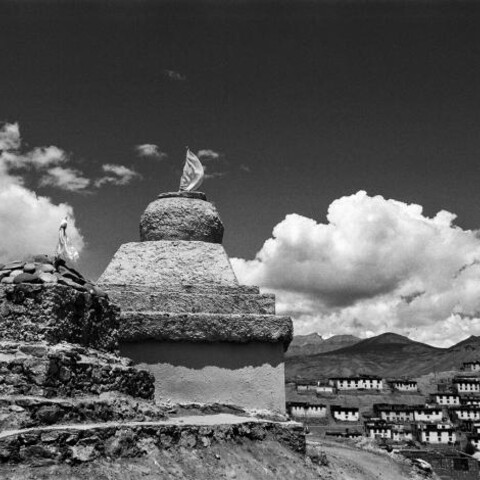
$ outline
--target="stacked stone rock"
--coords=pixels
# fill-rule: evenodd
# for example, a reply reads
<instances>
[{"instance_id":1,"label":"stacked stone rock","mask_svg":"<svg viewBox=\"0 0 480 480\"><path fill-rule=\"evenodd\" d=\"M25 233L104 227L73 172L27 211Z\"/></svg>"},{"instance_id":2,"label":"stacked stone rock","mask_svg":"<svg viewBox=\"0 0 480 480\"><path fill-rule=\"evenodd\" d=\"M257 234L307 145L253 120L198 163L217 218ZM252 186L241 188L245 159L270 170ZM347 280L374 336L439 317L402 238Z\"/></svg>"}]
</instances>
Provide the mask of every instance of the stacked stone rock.
<instances>
[{"instance_id":1,"label":"stacked stone rock","mask_svg":"<svg viewBox=\"0 0 480 480\"><path fill-rule=\"evenodd\" d=\"M147 207L140 221L140 241L122 245L99 280L99 284L121 308L120 346L121 352L155 375L156 396L158 400L170 399L179 403L197 402L234 404L247 409L262 409L283 412L285 405L284 382L284 352L292 338L292 323L290 318L275 316L275 300L273 295L260 293L258 287L240 285L222 245L224 228L216 209L201 192L176 192L161 195Z\"/></svg>"},{"instance_id":2,"label":"stacked stone rock","mask_svg":"<svg viewBox=\"0 0 480 480\"><path fill-rule=\"evenodd\" d=\"M164 418L164 410L153 403L153 378L151 374L133 367L130 360L118 356L119 310L102 294L89 293L86 286L74 288L69 282L75 275L75 286L83 278L78 272L57 263L54 270L44 271L56 277L58 282L45 282L41 279L43 266L54 266L51 262L34 260L30 266L28 262L13 262L5 266L3 272L24 271L4 278L13 278L14 284L2 282L0 286L0 461L16 461L28 458L37 452L44 459L74 458L76 441L71 440L69 449L63 445L62 455L50 445L50 453L40 448L43 427L60 424L67 429L73 424L117 420L141 421ZM26 429L39 428L37 434ZM18 282L21 277L26 282Z\"/></svg>"},{"instance_id":3,"label":"stacked stone rock","mask_svg":"<svg viewBox=\"0 0 480 480\"><path fill-rule=\"evenodd\" d=\"M106 294L101 290L91 281L86 279L76 270L67 264L62 258L45 255L30 256L23 260L10 262L6 264L0 264L0 284L19 284L23 283L36 284L59 284L69 286L77 290L100 296L106 296Z\"/></svg>"}]
</instances>

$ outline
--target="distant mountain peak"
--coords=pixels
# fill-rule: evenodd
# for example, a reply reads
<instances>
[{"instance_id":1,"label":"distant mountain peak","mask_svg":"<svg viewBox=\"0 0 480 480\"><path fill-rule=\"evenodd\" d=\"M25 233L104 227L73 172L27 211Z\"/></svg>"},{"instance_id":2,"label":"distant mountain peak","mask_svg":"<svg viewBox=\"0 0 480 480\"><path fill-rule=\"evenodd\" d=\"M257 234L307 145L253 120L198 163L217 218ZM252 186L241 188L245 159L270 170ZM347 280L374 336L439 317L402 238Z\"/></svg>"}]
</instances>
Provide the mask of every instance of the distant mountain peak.
<instances>
[{"instance_id":1,"label":"distant mountain peak","mask_svg":"<svg viewBox=\"0 0 480 480\"><path fill-rule=\"evenodd\" d=\"M469 347L471 348L476 347L480 348L480 336L479 336L472 335L467 338L450 347L449 350L453 350L458 349L464 347Z\"/></svg>"},{"instance_id":2,"label":"distant mountain peak","mask_svg":"<svg viewBox=\"0 0 480 480\"><path fill-rule=\"evenodd\" d=\"M414 341L407 337L393 332L386 332L374 337L372 337L368 340L374 340L378 343L413 343Z\"/></svg>"},{"instance_id":3,"label":"distant mountain peak","mask_svg":"<svg viewBox=\"0 0 480 480\"><path fill-rule=\"evenodd\" d=\"M360 339L352 335L335 335L326 339L316 332L305 335L298 335L294 337L287 352L287 356L302 355L312 355L347 347L360 341Z\"/></svg>"},{"instance_id":4,"label":"distant mountain peak","mask_svg":"<svg viewBox=\"0 0 480 480\"><path fill-rule=\"evenodd\" d=\"M297 349L294 355L287 356L286 367L286 375L287 379L299 378L313 380L335 376L346 375L370 374L390 378L400 377L413 378L439 372L459 371L464 362L476 361L480 359L480 336L472 335L449 348L442 348L422 343L392 332L387 332L377 336L366 339L338 348L324 349L329 346L329 338L316 347L316 352L312 347L308 353L304 353L305 347Z\"/></svg>"},{"instance_id":5,"label":"distant mountain peak","mask_svg":"<svg viewBox=\"0 0 480 480\"><path fill-rule=\"evenodd\" d=\"M324 341L323 337L317 332L311 332L313 333L302 335L295 335L292 344L295 345L301 345L314 344L323 343Z\"/></svg>"}]
</instances>

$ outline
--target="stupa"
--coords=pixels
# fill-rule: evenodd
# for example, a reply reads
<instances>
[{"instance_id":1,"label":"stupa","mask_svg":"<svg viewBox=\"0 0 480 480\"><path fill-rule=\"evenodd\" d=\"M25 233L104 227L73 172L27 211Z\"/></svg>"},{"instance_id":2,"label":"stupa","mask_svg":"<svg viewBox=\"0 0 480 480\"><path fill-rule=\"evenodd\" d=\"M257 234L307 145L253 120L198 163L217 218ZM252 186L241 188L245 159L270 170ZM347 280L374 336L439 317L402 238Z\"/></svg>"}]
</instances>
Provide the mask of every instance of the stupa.
<instances>
[{"instance_id":1,"label":"stupa","mask_svg":"<svg viewBox=\"0 0 480 480\"><path fill-rule=\"evenodd\" d=\"M155 396L158 401L169 400L176 403L220 403L236 405L245 409L285 412L284 367L284 353L292 338L292 322L290 318L275 315L275 299L273 294L261 294L258 287L240 285L222 245L224 228L216 207L200 192L183 191L160 194L146 209L140 220L140 241L122 244L97 283L121 309L120 338L120 353L132 360L139 368L148 370L155 376Z\"/></svg>"}]
</instances>

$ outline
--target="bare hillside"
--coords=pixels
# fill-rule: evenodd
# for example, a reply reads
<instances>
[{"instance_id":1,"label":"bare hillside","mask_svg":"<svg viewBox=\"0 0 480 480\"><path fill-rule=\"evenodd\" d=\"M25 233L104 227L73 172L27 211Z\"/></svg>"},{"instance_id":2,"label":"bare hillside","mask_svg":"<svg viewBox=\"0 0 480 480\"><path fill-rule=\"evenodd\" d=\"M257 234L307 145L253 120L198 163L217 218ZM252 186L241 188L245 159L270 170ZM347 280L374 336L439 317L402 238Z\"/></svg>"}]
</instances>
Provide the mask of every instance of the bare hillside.
<instances>
[{"instance_id":1,"label":"bare hillside","mask_svg":"<svg viewBox=\"0 0 480 480\"><path fill-rule=\"evenodd\" d=\"M327 456L327 465L316 464L308 458L295 453L273 441L261 442L249 441L236 445L215 445L208 449L201 449L182 448L166 450L153 449L149 455L132 459L98 460L88 463L76 465L28 466L0 466L0 479L5 480L169 480L225 479L248 480L386 480L411 480L415 478L410 463L332 442L321 445Z\"/></svg>"},{"instance_id":2,"label":"bare hillside","mask_svg":"<svg viewBox=\"0 0 480 480\"><path fill-rule=\"evenodd\" d=\"M411 340L405 337L390 332L355 343L350 346L328 352L312 355L298 355L287 358L286 367L286 380L305 379L314 380L319 378L340 375L370 374L385 377L416 377L435 372L454 370L460 367L463 362L480 358L480 337L473 336L449 348L439 348Z\"/></svg>"},{"instance_id":3,"label":"bare hillside","mask_svg":"<svg viewBox=\"0 0 480 480\"><path fill-rule=\"evenodd\" d=\"M12 467L0 466L0 479L5 480L130 480L196 480L200 479L273 480L319 480L318 469L307 458L288 449L273 441L262 442L248 441L237 444L214 445L207 449L200 449L185 447L159 450L154 448L149 455L137 458L108 460L96 460L92 462L78 465L32 466L24 465ZM341 476L333 479L340 480Z\"/></svg>"}]
</instances>

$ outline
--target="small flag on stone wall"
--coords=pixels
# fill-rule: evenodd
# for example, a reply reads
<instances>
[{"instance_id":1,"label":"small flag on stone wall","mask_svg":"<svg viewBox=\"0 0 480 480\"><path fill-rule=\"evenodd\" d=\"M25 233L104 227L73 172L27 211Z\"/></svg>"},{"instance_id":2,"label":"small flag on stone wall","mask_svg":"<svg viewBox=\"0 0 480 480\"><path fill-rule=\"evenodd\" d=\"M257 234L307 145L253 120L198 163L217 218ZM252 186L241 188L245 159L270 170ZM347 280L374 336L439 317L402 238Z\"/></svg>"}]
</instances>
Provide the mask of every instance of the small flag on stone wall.
<instances>
[{"instance_id":1,"label":"small flag on stone wall","mask_svg":"<svg viewBox=\"0 0 480 480\"><path fill-rule=\"evenodd\" d=\"M200 187L203 181L204 177L204 169L198 157L187 147L186 159L180 183L179 191L191 191L195 190Z\"/></svg>"}]
</instances>

